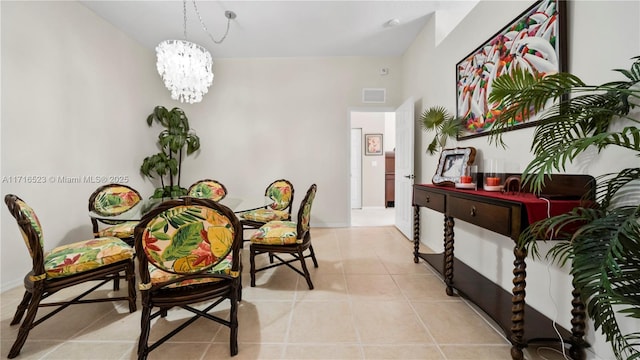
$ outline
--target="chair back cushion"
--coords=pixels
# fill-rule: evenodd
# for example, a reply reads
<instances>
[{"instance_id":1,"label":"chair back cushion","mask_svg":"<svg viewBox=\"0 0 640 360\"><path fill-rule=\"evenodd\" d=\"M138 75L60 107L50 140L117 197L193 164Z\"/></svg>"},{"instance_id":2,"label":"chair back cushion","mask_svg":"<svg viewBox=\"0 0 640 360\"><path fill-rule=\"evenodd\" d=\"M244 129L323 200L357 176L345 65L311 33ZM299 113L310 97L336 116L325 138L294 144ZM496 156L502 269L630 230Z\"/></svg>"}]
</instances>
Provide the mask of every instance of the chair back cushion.
<instances>
[{"instance_id":1,"label":"chair back cushion","mask_svg":"<svg viewBox=\"0 0 640 360\"><path fill-rule=\"evenodd\" d=\"M159 269L173 274L192 274L201 272L211 268L227 258L232 249L236 230L230 218L215 209L199 205L179 205L165 210L154 216L146 225L142 234L142 248L150 264Z\"/></svg>"},{"instance_id":2,"label":"chair back cushion","mask_svg":"<svg viewBox=\"0 0 640 360\"><path fill-rule=\"evenodd\" d=\"M290 205L293 199L293 187L291 183L286 180L277 180L270 184L266 190L265 195L273 200L273 203L269 206L274 210L282 210L287 209Z\"/></svg>"},{"instance_id":3,"label":"chair back cushion","mask_svg":"<svg viewBox=\"0 0 640 360\"><path fill-rule=\"evenodd\" d=\"M112 184L108 184L96 190L90 199L89 210L93 211L101 215L108 216L113 216L121 214L127 211L137 204L141 199L140 195L136 190L124 185Z\"/></svg>"},{"instance_id":4,"label":"chair back cushion","mask_svg":"<svg viewBox=\"0 0 640 360\"><path fill-rule=\"evenodd\" d=\"M306 194L300 205L300 208L298 214L298 228L299 236L301 236L309 230L310 226L310 220L311 208L316 194L317 188L316 184L311 185Z\"/></svg>"},{"instance_id":5,"label":"chair back cushion","mask_svg":"<svg viewBox=\"0 0 640 360\"><path fill-rule=\"evenodd\" d=\"M210 199L216 201L220 201L227 195L227 191L225 186L221 183L215 180L202 180L195 183L190 187L188 192L188 196L196 198Z\"/></svg>"}]
</instances>

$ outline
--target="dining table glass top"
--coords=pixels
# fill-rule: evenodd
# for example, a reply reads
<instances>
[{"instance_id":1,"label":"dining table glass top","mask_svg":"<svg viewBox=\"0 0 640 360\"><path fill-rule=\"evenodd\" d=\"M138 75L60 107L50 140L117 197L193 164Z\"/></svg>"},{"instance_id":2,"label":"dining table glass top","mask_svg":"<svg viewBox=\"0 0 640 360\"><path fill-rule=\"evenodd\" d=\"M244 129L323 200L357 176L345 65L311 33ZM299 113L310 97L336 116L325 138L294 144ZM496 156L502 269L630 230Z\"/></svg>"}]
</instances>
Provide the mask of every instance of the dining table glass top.
<instances>
[{"instance_id":1,"label":"dining table glass top","mask_svg":"<svg viewBox=\"0 0 640 360\"><path fill-rule=\"evenodd\" d=\"M161 199L157 199L151 198L142 200L126 212L116 215L105 215L97 213L93 211L89 211L89 216L94 219L103 220L130 221L139 221L146 214L165 200ZM231 197L226 197L217 202L229 208L237 214L265 207L273 203L273 199L266 197L245 198Z\"/></svg>"}]
</instances>

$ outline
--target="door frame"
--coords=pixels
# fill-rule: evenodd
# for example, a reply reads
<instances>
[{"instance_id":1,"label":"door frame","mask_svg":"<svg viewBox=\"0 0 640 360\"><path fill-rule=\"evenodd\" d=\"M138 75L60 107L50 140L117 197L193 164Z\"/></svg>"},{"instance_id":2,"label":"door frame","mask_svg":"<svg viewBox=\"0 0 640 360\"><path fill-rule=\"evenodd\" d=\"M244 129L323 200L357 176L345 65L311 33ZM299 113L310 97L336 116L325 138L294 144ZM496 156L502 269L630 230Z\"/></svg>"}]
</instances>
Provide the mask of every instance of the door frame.
<instances>
[{"instance_id":1,"label":"door frame","mask_svg":"<svg viewBox=\"0 0 640 360\"><path fill-rule=\"evenodd\" d=\"M351 127L350 154L350 164L351 162L350 171L350 194L351 204L350 209L362 209L362 175L363 173L362 168L363 140L362 142L363 132L363 128L355 128ZM356 195L358 206L354 206L354 195L353 190L360 192ZM359 137L356 149L354 138L354 132L358 133ZM357 182L356 189L353 188L354 182L354 172L357 172ZM358 158L356 165L354 162L354 158ZM357 165L357 167L353 166Z\"/></svg>"},{"instance_id":2,"label":"door frame","mask_svg":"<svg viewBox=\"0 0 640 360\"><path fill-rule=\"evenodd\" d=\"M352 112L367 112L376 113L374 112L394 113L397 109L394 107L349 107L347 110L347 127L348 131L347 132L346 141L348 141L347 146L349 150L349 160L351 157L351 134ZM345 206L347 206L347 223L350 228L352 223L351 214L351 176L348 176L345 181L346 181L348 192L347 201L345 201ZM347 168L347 174L350 174L351 168L351 161L347 161L348 170Z\"/></svg>"}]
</instances>

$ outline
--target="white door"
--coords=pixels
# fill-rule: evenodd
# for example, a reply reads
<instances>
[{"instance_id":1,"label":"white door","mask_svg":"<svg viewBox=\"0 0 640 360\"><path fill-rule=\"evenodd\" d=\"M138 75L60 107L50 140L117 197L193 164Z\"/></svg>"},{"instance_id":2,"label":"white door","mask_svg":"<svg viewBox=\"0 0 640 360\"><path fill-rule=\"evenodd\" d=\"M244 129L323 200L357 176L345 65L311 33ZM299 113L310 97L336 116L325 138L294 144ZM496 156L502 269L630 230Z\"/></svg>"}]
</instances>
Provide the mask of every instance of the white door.
<instances>
[{"instance_id":1,"label":"white door","mask_svg":"<svg viewBox=\"0 0 640 360\"><path fill-rule=\"evenodd\" d=\"M409 239L413 239L413 216L412 197L414 178L414 128L415 124L414 113L414 102L413 98L408 98L401 106L396 109L396 136L395 181L395 226Z\"/></svg>"},{"instance_id":2,"label":"white door","mask_svg":"<svg viewBox=\"0 0 640 360\"><path fill-rule=\"evenodd\" d=\"M351 209L362 209L362 133L362 128L351 128L351 158L350 162L351 200Z\"/></svg>"}]
</instances>

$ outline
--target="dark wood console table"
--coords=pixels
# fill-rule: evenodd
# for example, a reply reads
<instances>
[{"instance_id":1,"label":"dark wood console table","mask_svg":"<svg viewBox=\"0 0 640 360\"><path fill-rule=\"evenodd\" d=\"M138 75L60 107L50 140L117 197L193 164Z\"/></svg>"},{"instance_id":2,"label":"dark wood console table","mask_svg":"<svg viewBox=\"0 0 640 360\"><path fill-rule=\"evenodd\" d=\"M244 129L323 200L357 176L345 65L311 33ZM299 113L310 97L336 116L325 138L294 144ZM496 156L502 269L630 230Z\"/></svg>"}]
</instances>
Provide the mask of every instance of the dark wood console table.
<instances>
[{"instance_id":1,"label":"dark wood console table","mask_svg":"<svg viewBox=\"0 0 640 360\"><path fill-rule=\"evenodd\" d=\"M531 223L547 216L548 203L529 193L509 194L479 190L466 190L431 185L415 184L413 190L414 222L414 262L418 262L420 258L426 261L443 275L446 286L446 293L451 296L454 288L481 308L502 328L512 344L511 355L514 360L523 360L523 349L529 342L559 340L550 319L525 303L526 271L526 250L514 246L513 292L509 293L459 260L454 257L454 219L458 219L508 237L516 241L523 230ZM570 210L578 204L581 197L586 194L593 200L593 177L586 175L554 175L546 183L543 193L550 199L551 215L556 215ZM425 207L444 214L444 253L436 254L420 253L420 207ZM588 344L584 341L586 312L578 291L573 289L571 332L558 326L564 342L570 343L569 355L574 359L583 360L586 356L584 349Z\"/></svg>"}]
</instances>

